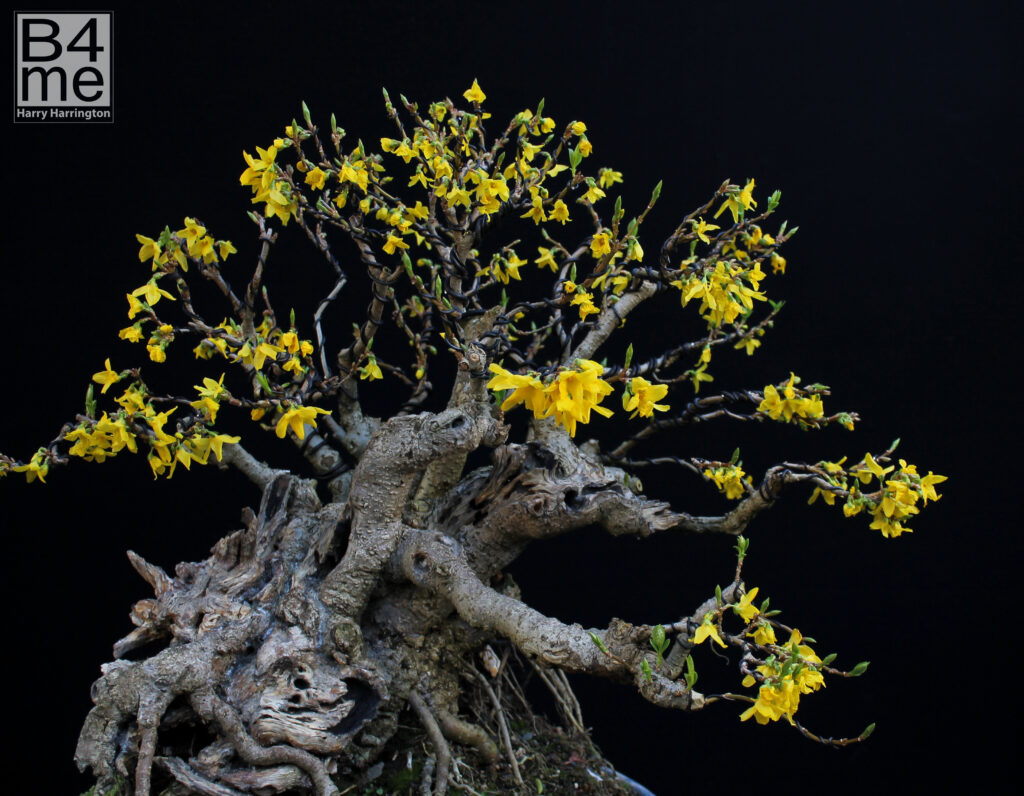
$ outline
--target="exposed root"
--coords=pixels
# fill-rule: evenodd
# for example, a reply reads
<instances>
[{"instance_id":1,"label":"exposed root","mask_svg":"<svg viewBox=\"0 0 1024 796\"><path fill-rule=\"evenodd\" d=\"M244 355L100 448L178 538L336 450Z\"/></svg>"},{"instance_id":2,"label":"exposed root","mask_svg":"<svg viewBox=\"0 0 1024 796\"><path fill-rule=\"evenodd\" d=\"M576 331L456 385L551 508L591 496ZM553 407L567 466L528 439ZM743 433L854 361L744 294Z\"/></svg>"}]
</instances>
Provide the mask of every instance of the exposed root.
<instances>
[{"instance_id":1,"label":"exposed root","mask_svg":"<svg viewBox=\"0 0 1024 796\"><path fill-rule=\"evenodd\" d=\"M524 784L512 745L508 726L501 703L485 677L473 667L468 666L464 669L473 676L480 684L490 699L494 707L502 741L511 767L516 784L520 786Z\"/></svg>"},{"instance_id":2,"label":"exposed root","mask_svg":"<svg viewBox=\"0 0 1024 796\"><path fill-rule=\"evenodd\" d=\"M317 796L336 796L338 792L323 763L312 754L289 746L279 745L267 748L259 745L247 732L237 712L213 693L211 688L193 695L191 702L199 715L209 720L216 720L240 756L248 763L255 765L268 765L291 764L300 768L311 778Z\"/></svg>"},{"instance_id":3,"label":"exposed root","mask_svg":"<svg viewBox=\"0 0 1024 796\"><path fill-rule=\"evenodd\" d=\"M571 728L582 735L588 735L584 725L580 705L569 683L566 675L562 670L545 667L530 658L530 664L553 696L560 714Z\"/></svg>"},{"instance_id":4,"label":"exposed root","mask_svg":"<svg viewBox=\"0 0 1024 796\"><path fill-rule=\"evenodd\" d=\"M475 748L488 764L493 764L501 757L496 744L481 727L461 719L439 707L436 711L436 717L442 733L448 738L458 743Z\"/></svg>"},{"instance_id":5,"label":"exposed root","mask_svg":"<svg viewBox=\"0 0 1024 796\"><path fill-rule=\"evenodd\" d=\"M451 755L450 749L439 726L432 713L418 692L414 690L408 694L408 701L424 728L435 750L436 756L436 772L433 792L435 796L443 796L447 793Z\"/></svg>"}]
</instances>

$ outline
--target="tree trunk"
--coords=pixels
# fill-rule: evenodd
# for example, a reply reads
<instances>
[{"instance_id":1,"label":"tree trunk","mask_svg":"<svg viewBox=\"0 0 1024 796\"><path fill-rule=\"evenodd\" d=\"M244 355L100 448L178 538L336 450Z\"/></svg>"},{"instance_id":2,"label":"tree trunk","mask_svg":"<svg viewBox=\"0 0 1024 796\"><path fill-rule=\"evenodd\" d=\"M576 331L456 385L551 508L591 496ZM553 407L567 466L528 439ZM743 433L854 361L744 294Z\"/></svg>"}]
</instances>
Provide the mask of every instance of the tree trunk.
<instances>
[{"instance_id":1,"label":"tree trunk","mask_svg":"<svg viewBox=\"0 0 1024 796\"><path fill-rule=\"evenodd\" d=\"M123 781L122 793L217 794L338 793L373 780L390 793L447 793L449 784L501 792L536 791L535 778L547 784L548 792L630 793L589 742L564 672L586 670L629 681L632 662L646 637L621 621L598 633L615 655L602 654L585 629L542 616L520 601L516 585L501 572L531 540L600 521L615 532L640 532L662 516L664 507L631 494L618 474L591 462L565 437L562 451L543 444L501 445L506 429L481 400L439 413L396 417L381 425L370 439L350 480L338 485L326 506L317 496L315 482L260 466L249 468L264 490L258 512L244 511L245 527L221 539L204 562L178 564L173 577L130 552L128 557L156 594L131 609L135 629L114 645L114 656L92 688L94 705L81 732L75 760L97 776L97 794ZM555 728L529 710L514 663L549 687L567 727ZM481 444L496 446L492 466L460 477L466 455Z\"/></svg>"}]
</instances>

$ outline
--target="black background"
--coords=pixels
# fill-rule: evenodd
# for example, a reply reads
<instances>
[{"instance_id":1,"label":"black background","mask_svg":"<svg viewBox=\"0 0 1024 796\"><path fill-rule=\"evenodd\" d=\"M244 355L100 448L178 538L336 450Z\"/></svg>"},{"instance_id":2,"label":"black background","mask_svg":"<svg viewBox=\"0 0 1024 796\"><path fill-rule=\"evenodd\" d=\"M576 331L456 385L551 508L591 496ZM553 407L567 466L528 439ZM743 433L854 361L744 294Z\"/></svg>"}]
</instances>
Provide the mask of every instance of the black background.
<instances>
[{"instance_id":1,"label":"black background","mask_svg":"<svg viewBox=\"0 0 1024 796\"><path fill-rule=\"evenodd\" d=\"M660 204L644 228L647 251L725 178L757 178L758 196L782 188L780 215L802 228L786 249L788 272L765 285L788 305L757 356L716 357L714 387L760 386L794 371L835 388L827 407L855 409L865 418L853 436L836 429L815 437L789 429L706 426L669 441L678 453L726 458L738 444L752 473L778 460L862 455L902 436L901 456L948 476L943 500L917 518L915 533L892 541L795 493L754 523L747 579L840 663L874 662L867 677L831 684L801 704L800 718L823 735L855 734L873 720L879 727L869 744L838 751L811 744L783 725L739 724L737 705L720 704L692 716L656 710L628 689L576 678L586 719L609 758L661 796L714 785L728 792L768 786L892 792L924 781L984 788L1009 770L1020 706L1016 645L1018 532L1016 445L1020 244L1020 63L1011 58L1010 3L809 4L623 3L558 4L250 3L243 6L183 2L116 9L114 125L8 125L4 180L6 217L0 302L5 328L0 450L25 459L80 408L84 385L109 355L117 368L139 360L140 350L115 339L124 317L124 293L148 279L134 239L195 215L253 259L248 190L238 186L242 152L279 136L304 99L323 124L333 111L354 142L391 134L380 100L381 85L422 103L460 94L478 77L497 122L545 97L547 116L587 121L597 164L623 170L626 210L637 210L658 178L665 182ZM53 471L46 486L3 483L6 726L17 728L23 751L48 761L31 793L79 793L90 784L70 763L92 681L129 625L126 611L146 590L123 556L128 547L164 567L200 558L257 497L238 475L206 470L154 483L141 459ZM513 570L533 605L568 620L603 626L612 615L638 622L672 622L732 576L729 544L717 539L610 540L588 531L530 550ZM685 509L722 507L685 473L645 476L648 492ZM697 662L704 686L735 687L735 670L705 652ZM677 311L635 319L639 328L670 336Z\"/></svg>"}]
</instances>

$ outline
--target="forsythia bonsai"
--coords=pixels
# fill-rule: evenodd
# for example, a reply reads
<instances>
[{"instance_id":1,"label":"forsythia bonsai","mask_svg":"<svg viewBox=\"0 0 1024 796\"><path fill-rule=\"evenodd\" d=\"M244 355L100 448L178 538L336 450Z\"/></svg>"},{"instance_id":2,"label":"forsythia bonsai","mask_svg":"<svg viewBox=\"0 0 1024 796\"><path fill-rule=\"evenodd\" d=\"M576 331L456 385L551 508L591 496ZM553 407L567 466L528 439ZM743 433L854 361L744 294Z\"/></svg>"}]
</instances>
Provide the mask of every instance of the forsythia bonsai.
<instances>
[{"instance_id":1,"label":"forsythia bonsai","mask_svg":"<svg viewBox=\"0 0 1024 796\"><path fill-rule=\"evenodd\" d=\"M75 757L97 777L97 794L120 783L132 793L334 792L365 781L385 750L398 746L404 710L424 729L428 751L402 760L408 778L446 794L449 786L512 789L557 775L528 768L513 747L527 745L507 716L523 709L513 664L534 669L552 692L570 733L586 736L565 672L593 674L630 685L653 704L690 711L732 700L741 721L786 722L811 739L841 746L867 737L822 740L796 720L800 701L833 677L858 676L867 664L840 671L742 579L749 522L794 484L889 538L899 536L945 478L893 457L893 449L835 461L777 464L754 481L736 454L727 460L643 454L644 445L691 424L719 418L782 424L802 429L853 428L858 415L826 407L829 389L789 374L777 383L707 395L713 356L753 356L781 309L763 290L787 265L779 250L796 230L767 225L781 194L755 198L755 181L723 184L659 245L641 244L641 229L662 191L634 216L610 195L624 176L613 168L597 168L584 122L557 123L540 108L520 112L494 137L476 80L460 102L384 104L398 131L375 148L351 143L332 117L328 131L313 125L308 109L268 146L244 155L258 238L251 270L235 265L242 253L195 218L137 241L149 277L127 294L128 322L118 337L142 345L155 368L172 354L191 357L205 370L194 388L161 395L148 387L141 368L106 362L93 376L84 411L25 462L0 455L0 472L44 482L54 464L143 455L156 478L206 464L237 467L263 491L260 506L201 563L178 565L173 576L131 553L131 562L155 592L131 610L135 628L113 646L115 661L102 667ZM734 537L737 563L730 583L670 622L585 629L536 612L504 571L529 544L595 524L611 534L711 533ZM278 237L297 233L310 241L328 278L307 319L280 316L269 292ZM679 467L721 492L732 507L720 516L694 516L643 493L636 473L653 466ZM630 339L627 318L645 302L658 302L695 322L694 339ZM730 649L739 666L735 693L703 694L695 689L701 644ZM309 463L304 473L278 469L246 451L245 433L273 435L296 447ZM367 297L361 317L334 318L345 291ZM368 399L374 381L389 385L381 412ZM492 764L489 784L481 776L465 759ZM480 448L491 449L488 460L466 462ZM604 439L580 442L594 428Z\"/></svg>"}]
</instances>

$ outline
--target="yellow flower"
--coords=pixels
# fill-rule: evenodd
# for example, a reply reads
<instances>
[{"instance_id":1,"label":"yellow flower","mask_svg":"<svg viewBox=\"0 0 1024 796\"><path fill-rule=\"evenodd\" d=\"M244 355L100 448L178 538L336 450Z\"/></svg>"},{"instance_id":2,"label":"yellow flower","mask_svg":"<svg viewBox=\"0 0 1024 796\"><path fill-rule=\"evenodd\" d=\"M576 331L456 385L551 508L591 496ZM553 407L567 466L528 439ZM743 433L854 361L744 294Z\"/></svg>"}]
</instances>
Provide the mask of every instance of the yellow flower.
<instances>
[{"instance_id":1,"label":"yellow flower","mask_svg":"<svg viewBox=\"0 0 1024 796\"><path fill-rule=\"evenodd\" d=\"M746 490L743 479L745 472L740 465L730 465L723 467L705 469L704 476L714 481L718 489L725 494L728 499L740 499L746 494ZM750 484L749 477L746 485Z\"/></svg>"},{"instance_id":2,"label":"yellow flower","mask_svg":"<svg viewBox=\"0 0 1024 796\"><path fill-rule=\"evenodd\" d=\"M253 355L253 361L252 363L256 370L261 370L267 358L274 362L278 354L283 353L283 348L264 341L258 344Z\"/></svg>"},{"instance_id":3,"label":"yellow flower","mask_svg":"<svg viewBox=\"0 0 1024 796\"><path fill-rule=\"evenodd\" d=\"M543 416L548 404L545 386L537 377L531 374L522 375L509 372L493 362L489 367L489 371L495 374L486 385L488 389L496 391L513 390L511 394L505 398L500 408L504 412L522 402L538 419Z\"/></svg>"},{"instance_id":4,"label":"yellow flower","mask_svg":"<svg viewBox=\"0 0 1024 796\"><path fill-rule=\"evenodd\" d=\"M606 189L617 183L621 183L623 180L623 174L610 168L602 168L599 172L599 181L600 187Z\"/></svg>"},{"instance_id":5,"label":"yellow flower","mask_svg":"<svg viewBox=\"0 0 1024 796\"><path fill-rule=\"evenodd\" d=\"M766 646L777 643L775 632L771 624L766 621L761 621L755 628L753 632L748 632L746 635L753 638L754 643Z\"/></svg>"},{"instance_id":6,"label":"yellow flower","mask_svg":"<svg viewBox=\"0 0 1024 796\"><path fill-rule=\"evenodd\" d=\"M599 314L600 311L593 302L593 294L579 288L570 304L579 308L580 317L581 321L585 321L587 316L591 314Z\"/></svg>"},{"instance_id":7,"label":"yellow flower","mask_svg":"<svg viewBox=\"0 0 1024 796\"><path fill-rule=\"evenodd\" d=\"M137 323L133 325L119 330L118 335L119 339L127 340L130 342L139 342L143 335L141 328L141 324Z\"/></svg>"},{"instance_id":8,"label":"yellow flower","mask_svg":"<svg viewBox=\"0 0 1024 796\"><path fill-rule=\"evenodd\" d=\"M638 415L642 417L652 417L654 411L666 411L671 407L655 403L667 395L668 386L663 384L657 385L652 384L642 377L634 377L628 382L622 397L623 406L624 410L635 413L631 417Z\"/></svg>"},{"instance_id":9,"label":"yellow flower","mask_svg":"<svg viewBox=\"0 0 1024 796\"><path fill-rule=\"evenodd\" d=\"M206 234L206 228L192 218L187 217L184 219L185 227L175 233L179 237L184 238L191 253L196 244L196 242Z\"/></svg>"},{"instance_id":10,"label":"yellow flower","mask_svg":"<svg viewBox=\"0 0 1024 796\"><path fill-rule=\"evenodd\" d=\"M748 356L752 355L755 349L761 345L761 342L754 337L750 336L739 341L734 347L736 349L745 348L746 352Z\"/></svg>"},{"instance_id":11,"label":"yellow flower","mask_svg":"<svg viewBox=\"0 0 1024 796\"><path fill-rule=\"evenodd\" d=\"M538 250L541 255L540 257L535 259L534 263L541 267L549 267L552 272L557 272L557 264L554 258L554 254L556 250L552 248L538 247Z\"/></svg>"},{"instance_id":12,"label":"yellow flower","mask_svg":"<svg viewBox=\"0 0 1024 796\"><path fill-rule=\"evenodd\" d=\"M522 218L531 218L537 224L539 224L547 219L543 207L543 200L538 197L534 199L529 210L521 215Z\"/></svg>"},{"instance_id":13,"label":"yellow flower","mask_svg":"<svg viewBox=\"0 0 1024 796\"><path fill-rule=\"evenodd\" d=\"M138 255L140 262L145 262L146 260L154 258L159 259L161 256L161 248L158 242L148 237L136 234L137 241L142 245L139 251Z\"/></svg>"},{"instance_id":14,"label":"yellow flower","mask_svg":"<svg viewBox=\"0 0 1024 796\"><path fill-rule=\"evenodd\" d=\"M138 314L145 311L145 307L133 294L125 294L129 304L128 318L133 319Z\"/></svg>"},{"instance_id":15,"label":"yellow flower","mask_svg":"<svg viewBox=\"0 0 1024 796\"><path fill-rule=\"evenodd\" d=\"M605 192L595 184L589 186L585 194L581 197L582 201L587 202L592 204L605 196Z\"/></svg>"},{"instance_id":16,"label":"yellow flower","mask_svg":"<svg viewBox=\"0 0 1024 796\"><path fill-rule=\"evenodd\" d=\"M581 121L575 121L570 125L570 129L573 134L579 136L586 132L587 128L586 124Z\"/></svg>"},{"instance_id":17,"label":"yellow flower","mask_svg":"<svg viewBox=\"0 0 1024 796\"><path fill-rule=\"evenodd\" d=\"M570 220L568 208L566 204L559 198L555 203L549 216L551 220L557 221L564 225L564 224Z\"/></svg>"},{"instance_id":18,"label":"yellow flower","mask_svg":"<svg viewBox=\"0 0 1024 796\"><path fill-rule=\"evenodd\" d=\"M573 370L563 370L546 389L549 394L549 404L544 416L553 416L556 422L561 425L574 437L577 423L589 423L591 409L606 417L612 416L612 411L598 405L614 389L600 377L603 373L603 367L597 362L581 359L576 361Z\"/></svg>"},{"instance_id":19,"label":"yellow flower","mask_svg":"<svg viewBox=\"0 0 1024 796\"><path fill-rule=\"evenodd\" d=\"M339 177L342 182L350 182L354 183L365 193L368 187L369 173L362 161L351 164L346 161L342 166ZM365 208L362 212L368 212ZM362 202L360 206L362 209Z\"/></svg>"},{"instance_id":20,"label":"yellow flower","mask_svg":"<svg viewBox=\"0 0 1024 796\"><path fill-rule=\"evenodd\" d=\"M595 259L599 259L606 254L610 254L611 250L610 245L610 236L607 232L602 232L594 235L590 247L592 254Z\"/></svg>"},{"instance_id":21,"label":"yellow flower","mask_svg":"<svg viewBox=\"0 0 1024 796\"><path fill-rule=\"evenodd\" d=\"M318 167L316 167L308 172L304 180L306 184L311 186L315 191L323 188L325 185L327 174Z\"/></svg>"},{"instance_id":22,"label":"yellow flower","mask_svg":"<svg viewBox=\"0 0 1024 796\"><path fill-rule=\"evenodd\" d=\"M927 475L921 478L920 483L922 496L924 499L924 505L926 505L929 499L937 501L942 497L935 491L934 484L941 483L947 480L946 476L934 474L930 471Z\"/></svg>"},{"instance_id":23,"label":"yellow flower","mask_svg":"<svg viewBox=\"0 0 1024 796\"><path fill-rule=\"evenodd\" d=\"M704 221L702 217L695 221L691 221L692 230L703 243L710 244L710 239L707 234L708 231L720 229L719 225L710 224Z\"/></svg>"},{"instance_id":24,"label":"yellow flower","mask_svg":"<svg viewBox=\"0 0 1024 796\"><path fill-rule=\"evenodd\" d=\"M388 238L382 248L388 254L394 254L397 248L406 249L410 248L408 244L400 238L391 233L390 232Z\"/></svg>"},{"instance_id":25,"label":"yellow flower","mask_svg":"<svg viewBox=\"0 0 1024 796\"><path fill-rule=\"evenodd\" d=\"M714 215L715 219L719 216L728 208L733 218L733 224L737 223L742 212L757 206L757 202L752 199L752 191L756 182L751 178L742 189L737 192L730 193L726 200Z\"/></svg>"},{"instance_id":26,"label":"yellow flower","mask_svg":"<svg viewBox=\"0 0 1024 796\"><path fill-rule=\"evenodd\" d=\"M237 250L230 241L218 241L217 243L219 256L222 260L227 258L230 254L237 253Z\"/></svg>"},{"instance_id":27,"label":"yellow flower","mask_svg":"<svg viewBox=\"0 0 1024 796\"><path fill-rule=\"evenodd\" d=\"M486 96L479 85L477 79L474 79L472 86L466 91L463 94L466 100L473 103L482 103L486 98Z\"/></svg>"},{"instance_id":28,"label":"yellow flower","mask_svg":"<svg viewBox=\"0 0 1024 796\"><path fill-rule=\"evenodd\" d=\"M318 407L292 406L283 413L276 426L275 433L280 438L284 438L289 427L301 441L305 437L305 425L309 425L316 429L316 414L329 414L329 411Z\"/></svg>"},{"instance_id":29,"label":"yellow flower","mask_svg":"<svg viewBox=\"0 0 1024 796\"><path fill-rule=\"evenodd\" d=\"M870 453L865 453L864 462L866 469L859 469L851 471L851 474L859 478L862 484L869 484L873 475L881 481L882 477L892 471L895 467L891 466L883 469L874 459Z\"/></svg>"},{"instance_id":30,"label":"yellow flower","mask_svg":"<svg viewBox=\"0 0 1024 796\"><path fill-rule=\"evenodd\" d=\"M712 639L723 647L727 646L720 636L717 628L713 620L713 615L709 613L705 615L701 625L698 628L692 641L694 645L700 644L708 638Z\"/></svg>"},{"instance_id":31,"label":"yellow flower","mask_svg":"<svg viewBox=\"0 0 1024 796\"><path fill-rule=\"evenodd\" d=\"M111 369L110 358L105 358L105 370L93 374L92 379L93 381L102 385L101 393L105 393L110 386L120 380L120 375Z\"/></svg>"},{"instance_id":32,"label":"yellow flower","mask_svg":"<svg viewBox=\"0 0 1024 796\"><path fill-rule=\"evenodd\" d=\"M383 379L383 374L375 358L371 355L367 364L359 369L360 379L370 381Z\"/></svg>"},{"instance_id":33,"label":"yellow flower","mask_svg":"<svg viewBox=\"0 0 1024 796\"><path fill-rule=\"evenodd\" d=\"M132 291L131 296L137 297L143 296L146 304L153 306L163 297L173 301L176 299L168 292L158 287L154 278L146 284Z\"/></svg>"},{"instance_id":34,"label":"yellow flower","mask_svg":"<svg viewBox=\"0 0 1024 796\"><path fill-rule=\"evenodd\" d=\"M744 594L739 603L733 606L733 610L740 615L744 622L749 623L759 612L758 608L752 604L759 590L759 587L755 587Z\"/></svg>"},{"instance_id":35,"label":"yellow flower","mask_svg":"<svg viewBox=\"0 0 1024 796\"><path fill-rule=\"evenodd\" d=\"M234 444L240 442L240 436L231 436L224 434L217 434L209 439L210 448L212 449L218 461L222 461L222 447L224 443Z\"/></svg>"},{"instance_id":36,"label":"yellow flower","mask_svg":"<svg viewBox=\"0 0 1024 796\"><path fill-rule=\"evenodd\" d=\"M26 476L26 482L30 483L34 481L38 478L41 483L45 483L45 477L48 473L49 461L49 454L45 448L40 448L32 457L30 461L27 465L21 465L10 468L15 472L23 472Z\"/></svg>"},{"instance_id":37,"label":"yellow flower","mask_svg":"<svg viewBox=\"0 0 1024 796\"><path fill-rule=\"evenodd\" d=\"M702 382L710 382L714 380L714 377L706 373L707 363L704 363L689 372L689 377L694 387L695 393L699 393L699 387Z\"/></svg>"},{"instance_id":38,"label":"yellow flower","mask_svg":"<svg viewBox=\"0 0 1024 796\"><path fill-rule=\"evenodd\" d=\"M777 253L773 252L771 256L771 262L773 270L773 273L785 273L786 263L786 259Z\"/></svg>"},{"instance_id":39,"label":"yellow flower","mask_svg":"<svg viewBox=\"0 0 1024 796\"><path fill-rule=\"evenodd\" d=\"M761 685L756 703L740 715L741 720L745 721L753 716L759 724L763 725L783 717L792 723L792 716L798 708L800 691L793 679L787 676L781 682Z\"/></svg>"}]
</instances>

